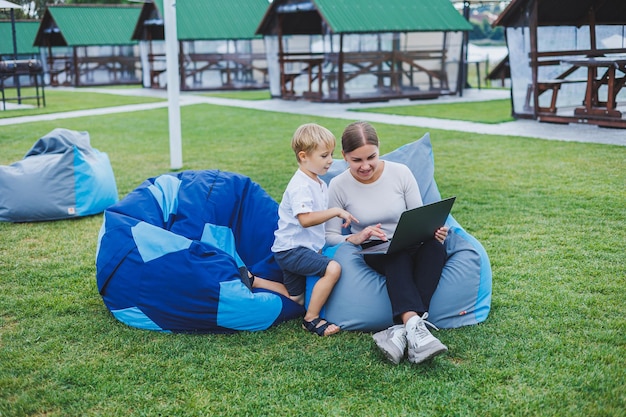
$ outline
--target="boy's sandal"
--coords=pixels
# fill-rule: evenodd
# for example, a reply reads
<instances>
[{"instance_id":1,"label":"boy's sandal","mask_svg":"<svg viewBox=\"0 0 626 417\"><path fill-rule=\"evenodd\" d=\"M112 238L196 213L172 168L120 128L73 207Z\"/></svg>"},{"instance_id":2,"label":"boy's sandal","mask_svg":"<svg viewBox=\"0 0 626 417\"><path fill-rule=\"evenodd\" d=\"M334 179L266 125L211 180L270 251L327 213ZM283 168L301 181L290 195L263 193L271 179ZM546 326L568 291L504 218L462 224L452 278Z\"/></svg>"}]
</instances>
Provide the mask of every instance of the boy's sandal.
<instances>
[{"instance_id":1,"label":"boy's sandal","mask_svg":"<svg viewBox=\"0 0 626 417\"><path fill-rule=\"evenodd\" d=\"M307 321L303 319L302 323L302 327L306 330L319 336L326 336L325 333L326 330L330 325L335 324L319 317L318 317L310 321ZM322 320L326 321L322 325L319 324ZM327 336L338 333L338 331Z\"/></svg>"},{"instance_id":2,"label":"boy's sandal","mask_svg":"<svg viewBox=\"0 0 626 417\"><path fill-rule=\"evenodd\" d=\"M246 287L250 290L252 291L254 279L255 279L255 276L251 273L248 270L245 266L243 266L238 268L239 270L241 280Z\"/></svg>"}]
</instances>

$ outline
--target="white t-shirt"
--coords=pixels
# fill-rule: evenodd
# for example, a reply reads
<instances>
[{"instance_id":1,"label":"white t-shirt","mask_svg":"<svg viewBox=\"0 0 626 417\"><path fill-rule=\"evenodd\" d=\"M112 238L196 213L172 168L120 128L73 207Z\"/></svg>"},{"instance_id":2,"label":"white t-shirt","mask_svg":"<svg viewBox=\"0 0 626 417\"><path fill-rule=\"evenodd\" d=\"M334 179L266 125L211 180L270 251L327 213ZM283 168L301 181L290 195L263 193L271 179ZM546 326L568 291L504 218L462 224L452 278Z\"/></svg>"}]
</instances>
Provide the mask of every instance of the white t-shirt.
<instances>
[{"instance_id":1,"label":"white t-shirt","mask_svg":"<svg viewBox=\"0 0 626 417\"><path fill-rule=\"evenodd\" d=\"M275 232L275 240L272 248L272 252L279 252L302 246L313 250L317 252L325 245L325 227L324 223L306 228L301 225L297 217L299 214L325 210L328 208L328 187L324 181L316 181L298 169L291 179L287 186L278 210L279 217L278 228Z\"/></svg>"},{"instance_id":2,"label":"white t-shirt","mask_svg":"<svg viewBox=\"0 0 626 417\"><path fill-rule=\"evenodd\" d=\"M358 219L360 223L352 222L350 226L352 233L358 233L366 227L380 223L383 230L388 238L392 238L402 212L423 205L419 188L414 176L406 165L385 160L382 174L374 183L364 184L356 180L348 169L331 180L329 187L329 207L339 207L345 209ZM332 218L326 224L326 240L328 244L335 245L344 241L343 231L341 218Z\"/></svg>"}]
</instances>

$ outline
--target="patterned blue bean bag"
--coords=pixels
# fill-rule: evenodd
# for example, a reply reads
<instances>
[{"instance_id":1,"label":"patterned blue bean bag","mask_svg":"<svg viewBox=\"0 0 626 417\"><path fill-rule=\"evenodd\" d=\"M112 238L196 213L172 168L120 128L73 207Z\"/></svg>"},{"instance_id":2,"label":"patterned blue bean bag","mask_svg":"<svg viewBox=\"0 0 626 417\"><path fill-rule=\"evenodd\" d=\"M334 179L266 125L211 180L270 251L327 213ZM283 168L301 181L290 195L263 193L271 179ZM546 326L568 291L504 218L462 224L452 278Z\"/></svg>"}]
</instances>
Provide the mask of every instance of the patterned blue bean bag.
<instances>
[{"instance_id":1,"label":"patterned blue bean bag","mask_svg":"<svg viewBox=\"0 0 626 417\"><path fill-rule=\"evenodd\" d=\"M257 276L276 281L282 281L282 274L273 257L271 250L278 217L278 205L260 186L241 174L212 170L190 171L148 179L117 204L106 210L98 241L96 264L98 289L106 306L119 321L135 328L173 332L229 333L242 330L253 331L264 330L275 324L301 316L304 308L285 297L270 291L249 289L239 273L244 266Z\"/></svg>"},{"instance_id":2,"label":"patterned blue bean bag","mask_svg":"<svg viewBox=\"0 0 626 417\"><path fill-rule=\"evenodd\" d=\"M431 301L428 320L440 328L453 328L480 323L487 319L491 306L492 276L489 258L482 245L472 236L450 215L447 221L450 231L445 243L448 257L438 286ZM361 255L356 254L355 246L349 243L344 243L337 246L324 249L326 254L333 257L342 265L342 275L325 305L321 316L347 330L377 331L392 326L392 311L386 288L385 278L368 267ZM416 177L425 204L440 200L441 196L434 178L434 160L429 133L417 141L403 146L386 155L381 156L382 159L403 163L409 167ZM327 182L348 167L344 160L337 160L333 164L329 172L323 179ZM314 284L319 277L307 277L307 301Z\"/></svg>"}]
</instances>

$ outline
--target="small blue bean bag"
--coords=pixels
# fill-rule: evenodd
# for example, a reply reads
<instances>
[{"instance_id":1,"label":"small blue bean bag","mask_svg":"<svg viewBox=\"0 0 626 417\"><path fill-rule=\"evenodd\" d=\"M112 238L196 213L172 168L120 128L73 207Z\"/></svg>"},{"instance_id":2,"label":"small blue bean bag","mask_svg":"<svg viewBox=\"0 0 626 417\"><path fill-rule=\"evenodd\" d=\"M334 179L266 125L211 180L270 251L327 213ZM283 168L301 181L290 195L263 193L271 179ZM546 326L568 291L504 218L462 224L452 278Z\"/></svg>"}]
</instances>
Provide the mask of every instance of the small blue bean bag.
<instances>
[{"instance_id":1,"label":"small blue bean bag","mask_svg":"<svg viewBox=\"0 0 626 417\"><path fill-rule=\"evenodd\" d=\"M486 320L490 310L492 287L492 273L488 256L482 245L472 236L450 215L447 221L450 230L445 245L448 257L442 273L441 279L431 301L428 320L440 328L453 328L480 323ZM370 268L364 261L361 255L355 253L357 247L347 242L325 249L325 253L339 262L342 267L342 275L326 303L321 316L347 330L378 331L393 325L391 305L387 294L385 278ZM440 200L441 196L434 179L434 160L429 133L419 140L401 147L381 157L381 159L403 163L409 167L416 177L425 204ZM323 177L326 182L347 168L347 164L342 160L335 160L328 174ZM309 299L313 286L319 277L307 277L306 299Z\"/></svg>"},{"instance_id":2,"label":"small blue bean bag","mask_svg":"<svg viewBox=\"0 0 626 417\"><path fill-rule=\"evenodd\" d=\"M91 147L89 133L57 128L40 138L25 155L23 159L8 166L0 166L0 221L15 222L47 221L73 218L101 213L109 206L118 201L118 193L112 168L107 154Z\"/></svg>"},{"instance_id":3,"label":"small blue bean bag","mask_svg":"<svg viewBox=\"0 0 626 417\"><path fill-rule=\"evenodd\" d=\"M106 209L98 241L96 260L97 286L106 306L119 321L136 328L170 332L228 333L245 330L250 331L264 330L275 324L301 316L304 312L303 307L278 293L250 288L240 274L245 267L255 275L282 283L282 272L275 262L271 250L278 219L278 204L258 185L243 175L214 170L168 174L147 180L117 204Z\"/></svg>"}]
</instances>

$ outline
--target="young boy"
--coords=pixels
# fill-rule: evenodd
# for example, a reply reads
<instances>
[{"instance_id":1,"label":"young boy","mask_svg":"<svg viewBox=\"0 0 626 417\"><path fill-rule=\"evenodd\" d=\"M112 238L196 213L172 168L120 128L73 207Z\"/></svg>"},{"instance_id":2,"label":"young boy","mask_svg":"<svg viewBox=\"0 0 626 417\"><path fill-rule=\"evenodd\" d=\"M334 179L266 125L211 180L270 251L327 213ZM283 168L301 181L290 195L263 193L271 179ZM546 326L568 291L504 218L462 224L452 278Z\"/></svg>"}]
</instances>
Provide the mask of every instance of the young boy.
<instances>
[{"instance_id":1,"label":"young boy","mask_svg":"<svg viewBox=\"0 0 626 417\"><path fill-rule=\"evenodd\" d=\"M320 336L329 336L340 331L338 326L319 317L320 312L341 274L341 267L338 263L320 253L325 243L325 231L324 222L337 216L344 220L344 227L348 227L352 221L358 222L350 213L340 208L328 208L327 184L318 177L327 173L333 161L333 153L336 143L335 137L327 128L311 123L299 127L294 134L291 142L299 167L288 184L279 207L279 219L272 250L278 265L283 269L284 283L291 298L303 306L306 283L306 276L315 275L321 276L313 288L308 307L302 323L305 329Z\"/></svg>"}]
</instances>

